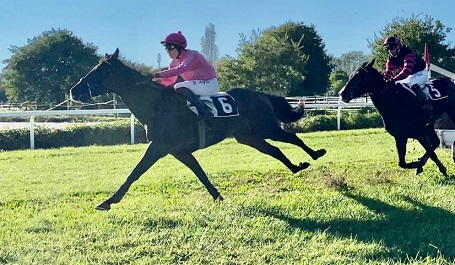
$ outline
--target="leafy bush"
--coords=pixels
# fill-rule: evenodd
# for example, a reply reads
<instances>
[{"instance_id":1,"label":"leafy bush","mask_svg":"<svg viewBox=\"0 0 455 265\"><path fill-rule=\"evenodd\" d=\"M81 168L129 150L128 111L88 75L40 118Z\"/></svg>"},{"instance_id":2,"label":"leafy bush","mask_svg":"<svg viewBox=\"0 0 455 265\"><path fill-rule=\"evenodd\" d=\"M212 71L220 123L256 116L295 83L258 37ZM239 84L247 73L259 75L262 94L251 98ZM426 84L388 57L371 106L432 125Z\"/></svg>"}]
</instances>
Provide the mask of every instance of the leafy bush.
<instances>
[{"instance_id":1,"label":"leafy bush","mask_svg":"<svg viewBox=\"0 0 455 265\"><path fill-rule=\"evenodd\" d=\"M342 111L340 123L340 129L344 130L370 128L379 128L383 126L382 118L378 112L374 109L369 108L365 108L357 111ZM284 129L289 131L296 132L330 131L337 130L337 115L334 113L314 115L318 112L312 111L309 116L307 116L295 123L283 125Z\"/></svg>"},{"instance_id":2,"label":"leafy bush","mask_svg":"<svg viewBox=\"0 0 455 265\"><path fill-rule=\"evenodd\" d=\"M52 129L47 127L39 126L35 127L35 148L56 148L68 146L110 145L130 143L130 119L118 119L114 121L100 121L92 123L77 123L71 124L63 129ZM303 132L330 131L337 130L337 116L332 112L328 114L322 114L311 116L307 116L295 123L283 125L284 129L293 132ZM375 128L382 127L382 120L379 114L374 110L363 110L361 111L343 111L341 118L341 129L345 130L350 129ZM26 149L30 148L30 136L29 129L0 130L0 150L7 150ZM138 122L135 126L135 143L146 143L145 130Z\"/></svg>"},{"instance_id":3,"label":"leafy bush","mask_svg":"<svg viewBox=\"0 0 455 265\"><path fill-rule=\"evenodd\" d=\"M52 129L47 127L39 126L35 127L35 148L57 148L67 146L109 145L124 144L130 143L130 124L129 120L121 120L113 122L100 122L92 124L83 123L71 124L64 129ZM30 148L30 134L29 129L24 128L22 129L4 130L0 131L0 150L9 150L26 149ZM137 143L146 143L145 130L140 124L135 124L135 137L134 141Z\"/></svg>"},{"instance_id":4,"label":"leafy bush","mask_svg":"<svg viewBox=\"0 0 455 265\"><path fill-rule=\"evenodd\" d=\"M353 129L374 128L378 128L383 126L382 118L381 117L379 113L375 111L373 112L367 112L365 113L353 111L348 111L350 112L345 113L344 112L342 116L341 129Z\"/></svg>"}]
</instances>

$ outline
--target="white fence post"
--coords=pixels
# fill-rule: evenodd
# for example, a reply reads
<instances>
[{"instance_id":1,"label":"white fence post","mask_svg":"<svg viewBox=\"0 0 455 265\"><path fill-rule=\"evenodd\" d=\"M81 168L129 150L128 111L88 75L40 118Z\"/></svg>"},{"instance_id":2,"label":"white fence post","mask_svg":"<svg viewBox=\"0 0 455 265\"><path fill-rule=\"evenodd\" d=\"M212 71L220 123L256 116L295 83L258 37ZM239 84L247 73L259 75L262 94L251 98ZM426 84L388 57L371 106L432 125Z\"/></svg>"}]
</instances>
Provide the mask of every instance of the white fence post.
<instances>
[{"instance_id":1,"label":"white fence post","mask_svg":"<svg viewBox=\"0 0 455 265\"><path fill-rule=\"evenodd\" d=\"M134 114L131 114L130 119L130 130L131 140L131 144L134 144L135 132L135 118Z\"/></svg>"},{"instance_id":2,"label":"white fence post","mask_svg":"<svg viewBox=\"0 0 455 265\"><path fill-rule=\"evenodd\" d=\"M34 125L35 116L30 116L30 148L33 149L35 148L34 134L34 130L35 124Z\"/></svg>"},{"instance_id":3,"label":"white fence post","mask_svg":"<svg viewBox=\"0 0 455 265\"><path fill-rule=\"evenodd\" d=\"M340 105L337 109L337 130L340 130L341 126L341 109Z\"/></svg>"}]
</instances>

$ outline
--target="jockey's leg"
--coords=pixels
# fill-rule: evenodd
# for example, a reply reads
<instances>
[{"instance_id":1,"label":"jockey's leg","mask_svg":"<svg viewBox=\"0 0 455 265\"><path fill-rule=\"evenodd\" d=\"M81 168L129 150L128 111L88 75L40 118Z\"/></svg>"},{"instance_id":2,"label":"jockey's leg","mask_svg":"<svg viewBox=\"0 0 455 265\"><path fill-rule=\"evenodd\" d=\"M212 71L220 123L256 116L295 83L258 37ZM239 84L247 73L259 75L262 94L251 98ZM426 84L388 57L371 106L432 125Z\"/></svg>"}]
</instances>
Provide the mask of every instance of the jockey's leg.
<instances>
[{"instance_id":1,"label":"jockey's leg","mask_svg":"<svg viewBox=\"0 0 455 265\"><path fill-rule=\"evenodd\" d=\"M422 102L423 106L422 108L427 115L430 116L433 109L433 108L430 104L427 95L426 95L418 84L414 84L411 88L415 93L418 99Z\"/></svg>"},{"instance_id":2,"label":"jockey's leg","mask_svg":"<svg viewBox=\"0 0 455 265\"><path fill-rule=\"evenodd\" d=\"M197 108L198 114L198 120L201 121L207 120L214 117L213 113L209 110L211 109L201 101L200 101L199 97L195 94L189 89L185 87L179 87L175 89L176 92L182 95L193 105Z\"/></svg>"}]
</instances>

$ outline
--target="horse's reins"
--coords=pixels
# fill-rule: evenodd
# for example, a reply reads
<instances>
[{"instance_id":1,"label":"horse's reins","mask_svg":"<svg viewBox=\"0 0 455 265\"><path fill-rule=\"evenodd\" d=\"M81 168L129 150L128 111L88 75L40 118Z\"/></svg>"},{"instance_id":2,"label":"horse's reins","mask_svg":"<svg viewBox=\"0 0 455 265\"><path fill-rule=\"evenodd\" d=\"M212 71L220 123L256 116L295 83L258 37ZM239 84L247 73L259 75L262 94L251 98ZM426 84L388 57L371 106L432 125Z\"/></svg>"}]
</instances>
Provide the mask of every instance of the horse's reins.
<instances>
[{"instance_id":1,"label":"horse's reins","mask_svg":"<svg viewBox=\"0 0 455 265\"><path fill-rule=\"evenodd\" d=\"M380 94L384 93L392 86L390 85L386 85L386 87L382 90L379 91ZM358 69L365 71L368 75L369 71L366 68L362 67L361 67ZM367 76L365 76L364 79L365 82L368 83Z\"/></svg>"}]
</instances>

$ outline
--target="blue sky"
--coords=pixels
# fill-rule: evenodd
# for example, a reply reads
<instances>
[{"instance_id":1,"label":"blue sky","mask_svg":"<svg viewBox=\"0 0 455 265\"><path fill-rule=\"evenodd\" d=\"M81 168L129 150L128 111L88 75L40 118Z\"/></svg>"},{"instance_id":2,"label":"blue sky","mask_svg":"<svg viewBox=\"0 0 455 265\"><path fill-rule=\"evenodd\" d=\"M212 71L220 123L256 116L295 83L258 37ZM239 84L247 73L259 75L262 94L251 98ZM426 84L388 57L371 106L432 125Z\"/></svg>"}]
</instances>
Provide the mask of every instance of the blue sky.
<instances>
[{"instance_id":1,"label":"blue sky","mask_svg":"<svg viewBox=\"0 0 455 265\"><path fill-rule=\"evenodd\" d=\"M253 29L266 29L272 26L279 26L288 21L302 22L308 25L314 25L325 44L327 53L337 56L353 51L360 51L370 54L367 39L371 39L396 18L401 17L408 18L412 14L422 16L429 15L439 20L447 27L455 28L455 1L451 0L374 1L358 0L339 1L329 0L197 0L190 1L174 0L61 0L0 0L0 61L11 57L11 53L7 50L11 45L22 46L30 39L50 29L68 29L84 41L96 45L100 54L111 53L118 47L125 58L152 66L158 66L157 59L159 52L162 57L161 66L167 65L169 59L159 42L166 34L180 30L188 38L189 48L200 50L202 37L208 24L212 22L215 26L220 55L230 55L235 57L240 33L250 34ZM455 46L455 29L448 36L448 41Z\"/></svg>"}]
</instances>

